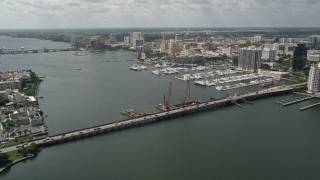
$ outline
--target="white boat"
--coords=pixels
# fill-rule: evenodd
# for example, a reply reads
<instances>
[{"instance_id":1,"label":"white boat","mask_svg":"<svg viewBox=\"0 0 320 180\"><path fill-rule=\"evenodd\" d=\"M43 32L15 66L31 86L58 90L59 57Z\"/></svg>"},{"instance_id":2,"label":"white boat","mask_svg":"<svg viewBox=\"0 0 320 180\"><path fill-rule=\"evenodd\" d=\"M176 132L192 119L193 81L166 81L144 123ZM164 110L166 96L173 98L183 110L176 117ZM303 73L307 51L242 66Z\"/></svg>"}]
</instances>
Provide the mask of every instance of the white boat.
<instances>
[{"instance_id":1,"label":"white boat","mask_svg":"<svg viewBox=\"0 0 320 180\"><path fill-rule=\"evenodd\" d=\"M165 68L169 66L167 64L163 64L162 67Z\"/></svg>"},{"instance_id":2,"label":"white boat","mask_svg":"<svg viewBox=\"0 0 320 180\"><path fill-rule=\"evenodd\" d=\"M220 91L222 90L222 86L216 86L216 89Z\"/></svg>"},{"instance_id":3,"label":"white boat","mask_svg":"<svg viewBox=\"0 0 320 180\"><path fill-rule=\"evenodd\" d=\"M197 85L206 86L207 85L207 81L199 80L201 81L195 81L193 82Z\"/></svg>"},{"instance_id":4,"label":"white boat","mask_svg":"<svg viewBox=\"0 0 320 180\"><path fill-rule=\"evenodd\" d=\"M260 83L256 80L252 81L250 81L250 84L256 84Z\"/></svg>"},{"instance_id":5,"label":"white boat","mask_svg":"<svg viewBox=\"0 0 320 180\"><path fill-rule=\"evenodd\" d=\"M203 66L198 66L197 68L196 66L196 71L202 71L207 69L207 67Z\"/></svg>"},{"instance_id":6,"label":"white boat","mask_svg":"<svg viewBox=\"0 0 320 180\"><path fill-rule=\"evenodd\" d=\"M191 79L191 75L190 74L186 74L182 76L182 80L186 81Z\"/></svg>"},{"instance_id":7,"label":"white boat","mask_svg":"<svg viewBox=\"0 0 320 180\"><path fill-rule=\"evenodd\" d=\"M173 68L166 68L159 71L163 72L162 73L167 75L176 74L180 72Z\"/></svg>"},{"instance_id":8,"label":"white boat","mask_svg":"<svg viewBox=\"0 0 320 180\"><path fill-rule=\"evenodd\" d=\"M157 68L161 68L162 66L158 64L157 64L153 67Z\"/></svg>"},{"instance_id":9,"label":"white boat","mask_svg":"<svg viewBox=\"0 0 320 180\"><path fill-rule=\"evenodd\" d=\"M160 71L158 70L154 70L156 71L152 71L152 73L159 76L160 75Z\"/></svg>"},{"instance_id":10,"label":"white boat","mask_svg":"<svg viewBox=\"0 0 320 180\"><path fill-rule=\"evenodd\" d=\"M207 81L206 84L208 87L215 86L217 84L215 82L211 82Z\"/></svg>"},{"instance_id":11,"label":"white boat","mask_svg":"<svg viewBox=\"0 0 320 180\"><path fill-rule=\"evenodd\" d=\"M142 65L141 67L140 65L140 69L143 70L147 70L148 68L147 67Z\"/></svg>"},{"instance_id":12,"label":"white boat","mask_svg":"<svg viewBox=\"0 0 320 180\"><path fill-rule=\"evenodd\" d=\"M136 71L140 71L142 69L139 67L140 66L134 65L130 67L130 69Z\"/></svg>"}]
</instances>

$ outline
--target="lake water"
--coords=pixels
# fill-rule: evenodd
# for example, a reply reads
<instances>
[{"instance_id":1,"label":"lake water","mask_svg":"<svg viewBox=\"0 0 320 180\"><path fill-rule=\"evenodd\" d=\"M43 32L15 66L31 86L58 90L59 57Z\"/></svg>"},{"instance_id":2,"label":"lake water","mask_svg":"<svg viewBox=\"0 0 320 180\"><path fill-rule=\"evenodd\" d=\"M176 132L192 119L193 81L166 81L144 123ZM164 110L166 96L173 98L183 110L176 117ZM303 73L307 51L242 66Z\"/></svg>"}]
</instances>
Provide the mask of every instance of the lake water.
<instances>
[{"instance_id":1,"label":"lake water","mask_svg":"<svg viewBox=\"0 0 320 180\"><path fill-rule=\"evenodd\" d=\"M314 101L308 101L284 108L273 103L278 100L293 96L287 95L255 101L254 105L244 104L243 108L232 106L213 111L175 119L155 124L50 147L43 149L36 158L17 164L0 176L1 179L135 179L315 179L319 176L320 157L319 153L320 149L320 107L301 112L299 108ZM50 135L115 121L126 118L118 112L132 108L144 113L156 111L155 106L163 101L163 95L167 93L169 84L173 82L172 95L174 104L180 103L184 96L185 82L175 79L171 76L156 76L147 71L135 72L128 68L136 62L126 60L135 60L138 55L127 52L119 51L109 51L102 53L90 54L86 56L76 56L71 52L47 53L16 55L0 55L0 71L30 69L42 76L46 76L39 89L39 95L45 97L39 100L41 109L49 116L45 120ZM69 44L31 39L15 39L7 37L0 37L0 46L33 48L38 47L66 48ZM226 93L217 91L213 88L205 88L197 86L191 83L191 98L203 101L209 100L210 97L223 97ZM232 94L255 90L259 87L252 87L245 90L235 90L228 92ZM113 62L119 59L123 62Z\"/></svg>"}]
</instances>

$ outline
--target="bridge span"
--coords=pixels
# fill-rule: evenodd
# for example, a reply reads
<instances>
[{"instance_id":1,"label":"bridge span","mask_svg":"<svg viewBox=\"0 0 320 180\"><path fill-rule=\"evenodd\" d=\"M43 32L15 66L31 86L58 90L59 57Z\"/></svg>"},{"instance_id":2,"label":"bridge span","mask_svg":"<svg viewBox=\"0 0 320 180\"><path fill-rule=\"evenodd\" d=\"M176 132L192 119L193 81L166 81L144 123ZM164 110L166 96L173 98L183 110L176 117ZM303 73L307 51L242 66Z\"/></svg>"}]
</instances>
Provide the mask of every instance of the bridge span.
<instances>
[{"instance_id":1,"label":"bridge span","mask_svg":"<svg viewBox=\"0 0 320 180\"><path fill-rule=\"evenodd\" d=\"M164 112L160 112L146 115L146 116L124 120L105 124L73 131L63 133L32 141L28 142L27 146L34 143L40 146L48 146L52 145L89 137L118 131L139 126L150 124L174 118L202 112L216 109L234 104L267 97L285 94L291 93L295 87L298 87L305 84L300 84L293 86L281 86L242 95L229 97L225 99L209 101L179 109L176 109ZM13 146L2 149L2 152L6 152L18 149L16 146Z\"/></svg>"},{"instance_id":2,"label":"bridge span","mask_svg":"<svg viewBox=\"0 0 320 180\"><path fill-rule=\"evenodd\" d=\"M41 49L25 50L1 50L0 48L0 54L4 54L2 55L9 54L32 54L41 53L58 52L69 51L73 51L77 50L73 48L57 49L49 49L43 48L45 49Z\"/></svg>"}]
</instances>

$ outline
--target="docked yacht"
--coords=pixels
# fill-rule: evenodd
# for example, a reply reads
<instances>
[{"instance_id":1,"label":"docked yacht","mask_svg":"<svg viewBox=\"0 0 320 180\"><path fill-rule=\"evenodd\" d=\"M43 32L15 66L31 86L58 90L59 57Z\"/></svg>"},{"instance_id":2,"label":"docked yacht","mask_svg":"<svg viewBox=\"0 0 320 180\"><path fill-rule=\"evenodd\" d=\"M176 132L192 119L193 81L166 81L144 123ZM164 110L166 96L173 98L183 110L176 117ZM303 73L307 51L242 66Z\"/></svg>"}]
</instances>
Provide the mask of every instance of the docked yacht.
<instances>
[{"instance_id":1,"label":"docked yacht","mask_svg":"<svg viewBox=\"0 0 320 180\"><path fill-rule=\"evenodd\" d=\"M159 76L160 75L160 71L159 70L155 70L153 71L152 72L152 73Z\"/></svg>"},{"instance_id":2,"label":"docked yacht","mask_svg":"<svg viewBox=\"0 0 320 180\"><path fill-rule=\"evenodd\" d=\"M194 81L194 82L196 85L207 86L207 81L201 80L199 81Z\"/></svg>"},{"instance_id":3,"label":"docked yacht","mask_svg":"<svg viewBox=\"0 0 320 180\"><path fill-rule=\"evenodd\" d=\"M167 68L169 66L167 64L163 64L162 66L163 68Z\"/></svg>"},{"instance_id":4,"label":"docked yacht","mask_svg":"<svg viewBox=\"0 0 320 180\"><path fill-rule=\"evenodd\" d=\"M162 73L167 75L176 74L180 72L173 68L166 68L159 71L163 72Z\"/></svg>"},{"instance_id":5,"label":"docked yacht","mask_svg":"<svg viewBox=\"0 0 320 180\"><path fill-rule=\"evenodd\" d=\"M158 64L157 64L153 67L157 68L161 68L162 66Z\"/></svg>"},{"instance_id":6,"label":"docked yacht","mask_svg":"<svg viewBox=\"0 0 320 180\"><path fill-rule=\"evenodd\" d=\"M134 65L130 67L130 69L136 71L140 71L142 69L139 67L140 66Z\"/></svg>"},{"instance_id":7,"label":"docked yacht","mask_svg":"<svg viewBox=\"0 0 320 180\"><path fill-rule=\"evenodd\" d=\"M148 68L145 66L143 65L139 67L141 68L139 69L143 70L147 70Z\"/></svg>"},{"instance_id":8,"label":"docked yacht","mask_svg":"<svg viewBox=\"0 0 320 180\"><path fill-rule=\"evenodd\" d=\"M223 87L221 86L216 86L216 89L220 91L221 91Z\"/></svg>"}]
</instances>

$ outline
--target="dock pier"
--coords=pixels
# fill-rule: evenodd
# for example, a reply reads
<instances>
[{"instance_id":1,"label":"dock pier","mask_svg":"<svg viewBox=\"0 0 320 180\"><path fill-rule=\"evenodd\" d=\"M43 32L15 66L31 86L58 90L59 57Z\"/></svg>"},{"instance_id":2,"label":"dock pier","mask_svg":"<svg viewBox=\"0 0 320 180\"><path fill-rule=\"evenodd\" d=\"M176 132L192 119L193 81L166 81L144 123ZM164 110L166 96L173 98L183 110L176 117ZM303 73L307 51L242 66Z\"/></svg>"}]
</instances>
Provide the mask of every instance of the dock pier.
<instances>
[{"instance_id":1,"label":"dock pier","mask_svg":"<svg viewBox=\"0 0 320 180\"><path fill-rule=\"evenodd\" d=\"M301 102L309 100L315 98L312 96L301 96L297 97L294 97L289 99L281 100L276 102L277 104L281 104L283 106L287 106L295 104Z\"/></svg>"},{"instance_id":2,"label":"dock pier","mask_svg":"<svg viewBox=\"0 0 320 180\"><path fill-rule=\"evenodd\" d=\"M300 111L302 111L315 107L320 105L320 101L319 103L314 104L300 108Z\"/></svg>"}]
</instances>

